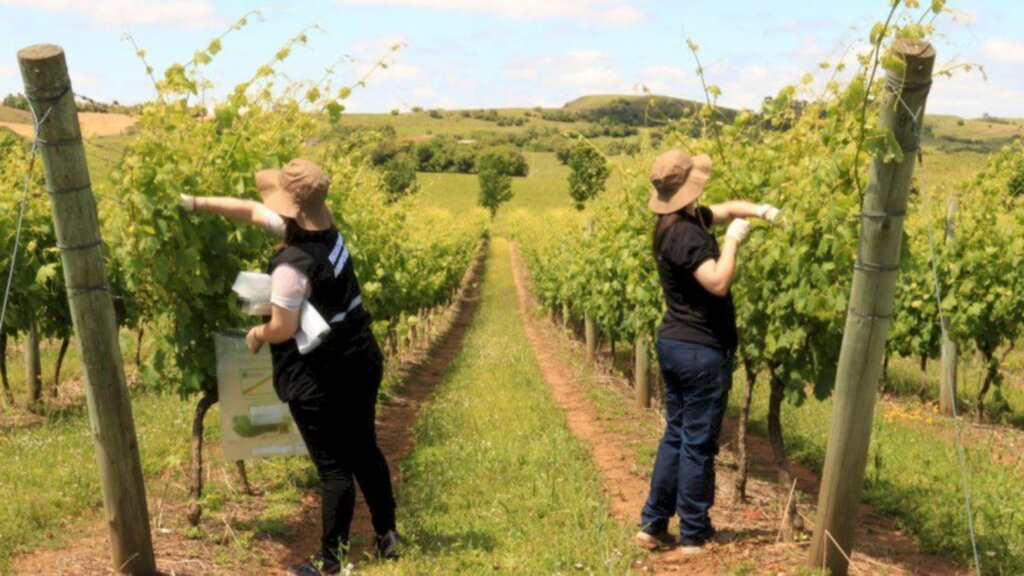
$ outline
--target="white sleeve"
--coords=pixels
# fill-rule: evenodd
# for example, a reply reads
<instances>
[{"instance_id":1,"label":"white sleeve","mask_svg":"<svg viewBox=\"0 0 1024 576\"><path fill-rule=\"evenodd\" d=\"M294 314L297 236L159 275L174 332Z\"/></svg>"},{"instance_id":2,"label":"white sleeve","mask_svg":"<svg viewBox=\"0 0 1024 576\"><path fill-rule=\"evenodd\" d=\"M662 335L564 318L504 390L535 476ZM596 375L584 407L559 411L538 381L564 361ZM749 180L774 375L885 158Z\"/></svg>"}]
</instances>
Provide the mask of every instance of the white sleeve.
<instances>
[{"instance_id":1,"label":"white sleeve","mask_svg":"<svg viewBox=\"0 0 1024 576\"><path fill-rule=\"evenodd\" d=\"M264 228L269 232L283 238L286 233L286 227L284 219L277 213L262 205L257 208L263 222Z\"/></svg>"},{"instance_id":2,"label":"white sleeve","mask_svg":"<svg viewBox=\"0 0 1024 576\"><path fill-rule=\"evenodd\" d=\"M288 264L281 264L275 268L271 278L271 304L290 310L299 310L304 300L310 293L309 278L295 267Z\"/></svg>"}]
</instances>

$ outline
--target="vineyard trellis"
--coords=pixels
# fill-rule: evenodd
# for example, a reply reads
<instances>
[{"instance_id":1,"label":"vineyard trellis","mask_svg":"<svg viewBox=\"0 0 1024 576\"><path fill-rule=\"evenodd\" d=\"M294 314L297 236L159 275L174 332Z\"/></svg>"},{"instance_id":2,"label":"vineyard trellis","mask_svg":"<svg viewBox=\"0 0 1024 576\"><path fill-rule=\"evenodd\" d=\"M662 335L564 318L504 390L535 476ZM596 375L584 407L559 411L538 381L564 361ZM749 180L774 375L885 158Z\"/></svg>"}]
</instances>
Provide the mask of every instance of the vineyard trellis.
<instances>
[{"instance_id":1,"label":"vineyard trellis","mask_svg":"<svg viewBox=\"0 0 1024 576\"><path fill-rule=\"evenodd\" d=\"M98 195L104 235L113 240L104 251L119 321L137 331L140 344L143 328L151 335L148 353L140 357L140 380L153 390L173 391L184 397L199 396L192 426L193 443L189 484L193 500L188 517L196 523L201 513L203 418L216 399L213 333L250 321L241 312L229 289L238 271L260 269L272 247L271 240L256 230L237 228L220 220L191 218L177 209L179 192L201 195L244 195L255 190L252 179L256 170L280 165L296 155L316 158L332 177L332 208L357 265L367 308L375 315L375 331L392 343L392 352L423 323L429 323L429 312L451 300L485 235L488 219L483 209L454 215L448 211L426 207L415 197L389 203L379 174L366 166L365 154L348 149L333 138L344 108L341 103L375 71L388 66L384 57L353 84L332 90L333 67L317 82L292 81L277 67L308 40L305 31L292 39L247 81L235 87L226 100L213 106L201 98L210 84L201 71L219 52L228 34L220 35L187 64L172 64L158 81L147 63L158 97L143 106L133 137L111 171L109 181L99 183L107 193ZM26 183L25 227L1 226L3 232L18 230L20 242L31 244L16 264L9 261L14 294L6 316L20 320L3 326L3 342L11 329L27 330L20 319L38 319L45 337L60 337L70 331L70 318L58 304L66 298L48 211L39 206L35 192L42 189L41 171L28 170L32 182ZM28 150L19 138L0 134L3 188L11 188L12 173L23 174ZM229 32L244 28L251 14L232 25ZM0 219L16 212L6 209Z\"/></svg>"},{"instance_id":2,"label":"vineyard trellis","mask_svg":"<svg viewBox=\"0 0 1024 576\"><path fill-rule=\"evenodd\" d=\"M871 30L872 52L858 57L859 68L844 82L832 76L818 93L810 76L765 101L759 113L741 111L731 120L716 112L718 88L708 84L706 105L688 118L667 124L667 145L712 154L723 177L711 179L706 194L711 203L735 194L782 207L788 220L784 227L756 229L747 241L734 290L741 335L739 356L747 376L740 407L739 438L744 438L752 394L759 373L766 372L769 387L767 428L777 464L781 502L792 485L781 426L783 405L799 406L810 393L822 399L832 395L854 261L862 188L871 158L902 159L903 153L889 130L877 129L878 103L884 84L873 81L876 66L899 67L884 51L895 40L926 40L934 30L933 19L944 11L944 3L934 3L919 16L898 12L894 1L892 15ZM934 248L943 300L937 304L926 237L936 225L945 230L951 214L920 216L920 191L914 191L903 254L889 354L934 358L940 354L941 316L949 317L952 340L979 350L987 367L975 409L980 412L982 396L995 388L999 408L1000 362L1024 325L1024 285L1012 270L1024 265L1021 201L1011 194L1014 180L1024 162L1019 141L999 153L957 199L957 232ZM595 200L588 213L577 215L567 209L536 218L518 215L515 234L531 272L539 301L552 311L563 311L564 321L591 321L609 340L634 342L653 333L661 314L660 290L650 253L650 217L643 206L649 190L644 171L653 153L649 150L618 167L619 184ZM742 498L747 467L742 453L736 494ZM786 514L799 529L800 518L790 510ZM841 71L845 62L822 66ZM952 74L955 65L937 73Z\"/></svg>"}]
</instances>

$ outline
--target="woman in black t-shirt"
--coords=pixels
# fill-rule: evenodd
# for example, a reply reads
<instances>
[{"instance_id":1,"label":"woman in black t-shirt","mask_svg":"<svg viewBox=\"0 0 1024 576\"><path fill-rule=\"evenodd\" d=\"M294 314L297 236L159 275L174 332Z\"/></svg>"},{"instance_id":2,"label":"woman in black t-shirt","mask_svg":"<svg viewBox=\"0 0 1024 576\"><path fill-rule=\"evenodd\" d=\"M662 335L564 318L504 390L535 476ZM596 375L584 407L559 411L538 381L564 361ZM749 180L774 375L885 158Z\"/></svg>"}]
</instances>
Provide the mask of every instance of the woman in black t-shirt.
<instances>
[{"instance_id":1,"label":"woman in black t-shirt","mask_svg":"<svg viewBox=\"0 0 1024 576\"><path fill-rule=\"evenodd\" d=\"M347 549L355 499L356 480L371 511L378 555L389 559L398 555L401 541L395 529L395 504L388 465L376 441L375 408L383 371L383 356L371 328L371 317L364 307L348 249L324 201L330 184L321 170L311 162L295 158L281 170L264 170L255 175L263 203L232 198L182 196L182 207L187 211L201 210L263 227L285 240L270 262L272 312L267 322L251 329L245 340L254 354L266 343L271 346L275 390L282 401L287 403L321 479L322 536L320 553L310 561L289 568L288 574L303 576L340 573ZM307 301L331 326L318 345L298 347L301 308Z\"/></svg>"},{"instance_id":2,"label":"woman in black t-shirt","mask_svg":"<svg viewBox=\"0 0 1024 576\"><path fill-rule=\"evenodd\" d=\"M701 208L698 203L711 172L711 159L705 155L691 157L680 151L671 151L655 159L650 175L654 189L648 206L658 215L653 238L654 254L667 308L658 332L657 354L665 385L666 427L655 461L650 494L642 512L641 529L634 540L642 546L654 550L675 544L667 529L672 515L679 514L681 551L685 555L700 554L715 532L707 512L714 504L715 482L714 462L731 380L733 353L737 344L735 313L730 291L739 247L749 233L750 224L744 218L759 217L774 222L780 214L777 208L738 200ZM721 247L708 229L731 221Z\"/></svg>"}]
</instances>

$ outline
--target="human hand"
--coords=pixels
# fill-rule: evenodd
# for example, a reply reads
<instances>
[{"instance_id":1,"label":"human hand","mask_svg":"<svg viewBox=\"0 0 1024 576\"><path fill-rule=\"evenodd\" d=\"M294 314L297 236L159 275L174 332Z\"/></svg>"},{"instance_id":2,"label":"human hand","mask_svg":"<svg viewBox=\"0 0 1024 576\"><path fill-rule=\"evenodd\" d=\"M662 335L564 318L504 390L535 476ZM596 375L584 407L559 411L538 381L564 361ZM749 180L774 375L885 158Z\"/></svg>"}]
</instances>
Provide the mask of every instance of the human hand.
<instances>
[{"instance_id":1,"label":"human hand","mask_svg":"<svg viewBox=\"0 0 1024 576\"><path fill-rule=\"evenodd\" d=\"M183 193L179 195L179 206L181 210L187 213L192 213L196 211L196 199L194 196Z\"/></svg>"},{"instance_id":2,"label":"human hand","mask_svg":"<svg viewBox=\"0 0 1024 576\"><path fill-rule=\"evenodd\" d=\"M751 225L746 219L737 218L731 222L726 232L725 237L735 239L739 245L746 239L750 231Z\"/></svg>"},{"instance_id":3,"label":"human hand","mask_svg":"<svg viewBox=\"0 0 1024 576\"><path fill-rule=\"evenodd\" d=\"M248 348L253 355L257 354L260 350L262 348L263 342L258 335L258 331L262 325L251 328L246 337L246 343Z\"/></svg>"},{"instance_id":4,"label":"human hand","mask_svg":"<svg viewBox=\"0 0 1024 576\"><path fill-rule=\"evenodd\" d=\"M758 207L757 214L761 219L774 224L778 224L782 222L781 214L781 210L769 204L763 204Z\"/></svg>"}]
</instances>

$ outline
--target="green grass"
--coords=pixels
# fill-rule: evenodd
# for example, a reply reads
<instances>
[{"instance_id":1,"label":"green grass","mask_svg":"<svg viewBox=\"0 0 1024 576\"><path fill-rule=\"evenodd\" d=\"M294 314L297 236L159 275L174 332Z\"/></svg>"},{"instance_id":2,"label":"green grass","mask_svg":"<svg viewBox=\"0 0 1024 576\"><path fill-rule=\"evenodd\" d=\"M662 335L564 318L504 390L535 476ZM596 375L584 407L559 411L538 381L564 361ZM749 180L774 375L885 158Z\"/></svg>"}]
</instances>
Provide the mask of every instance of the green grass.
<instances>
[{"instance_id":1,"label":"green grass","mask_svg":"<svg viewBox=\"0 0 1024 576\"><path fill-rule=\"evenodd\" d=\"M986 415L1004 423L1024 429L1024 383L1020 378L1024 371L1024 352L1014 352L1008 356L1002 367L1004 378L1000 391L1005 404L1000 407L995 397L995 386L991 389L985 399L985 409ZM890 361L887 391L902 396L919 396L927 400L937 402L939 398L939 386L941 374L941 363L939 359L929 361L925 371L921 371L919 359L895 358ZM959 409L964 413L974 412L977 407L977 396L985 376L985 367L983 362L968 353L962 353L960 359L958 386Z\"/></svg>"},{"instance_id":2,"label":"green grass","mask_svg":"<svg viewBox=\"0 0 1024 576\"><path fill-rule=\"evenodd\" d=\"M498 126L496 122L461 116L458 111L443 111L441 118L434 118L427 112L404 112L396 117L390 114L345 114L342 125L364 127L377 127L390 126L394 127L397 135L404 138L431 135L461 135L469 137L477 133L489 132L496 133L517 133L532 127L553 127L562 132L579 130L588 125L588 122L558 122L541 119L539 113L532 109L521 108L496 109L500 116L512 118L524 118L527 122L522 126Z\"/></svg>"},{"instance_id":3,"label":"green grass","mask_svg":"<svg viewBox=\"0 0 1024 576\"><path fill-rule=\"evenodd\" d=\"M585 448L571 434L540 373L516 311L516 299L505 241L498 239L493 242L480 308L462 349L429 409L415 428L416 449L402 465L405 482L399 494L399 524L410 543L409 553L399 562L372 566L368 574L453 574L478 573L547 574L576 572L627 573L631 563L627 531L610 517L603 498L598 473Z\"/></svg>"},{"instance_id":4,"label":"green grass","mask_svg":"<svg viewBox=\"0 0 1024 576\"><path fill-rule=\"evenodd\" d=\"M9 572L12 553L63 541L74 536L74 522L79 515L102 507L102 497L85 408L81 406L68 410L37 427L0 430L0 489L4 502L0 509L0 572ZM174 396L147 394L135 397L133 407L143 468L147 476L155 475L167 466L187 459L190 406Z\"/></svg>"},{"instance_id":5,"label":"green grass","mask_svg":"<svg viewBox=\"0 0 1024 576\"><path fill-rule=\"evenodd\" d=\"M530 175L512 179L513 197L508 203L500 207L494 229L496 234L501 235L509 216L517 211L524 210L536 214L555 209L573 209L568 192L567 180L569 173L568 167L561 165L553 153L525 152L530 168ZM457 214L477 206L479 190L478 176L472 175L441 173L419 173L420 194L425 203L447 209Z\"/></svg>"},{"instance_id":6,"label":"green grass","mask_svg":"<svg viewBox=\"0 0 1024 576\"><path fill-rule=\"evenodd\" d=\"M294 517L303 492L316 488L315 472L308 458L296 457L248 461L249 480L264 492L262 499L246 496L237 490L233 462L224 459L215 445L220 437L219 411L216 405L208 412L204 436L207 448L205 458L209 473L203 496L204 522L200 530L190 530L181 511L185 470L188 462L191 422L195 399L186 400L132 387L132 405L153 523L158 513L153 500L166 498L166 509L176 508L178 512L164 511L161 526L195 537L197 546L218 546L217 563L242 573L250 568L253 561L268 562L257 542L262 537L281 537L294 529ZM0 425L0 490L5 502L0 508L0 574L10 573L13 554L38 548L64 545L84 529L95 529L102 512L102 499L84 399L47 408L47 419L39 425ZM21 351L9 342L9 366L12 388L19 403L25 402L25 377ZM45 342L41 351L44 381L44 402L48 402L53 366L59 342ZM73 340L62 371L62 386L82 377L82 366ZM121 347L131 372L131 358L134 354L134 334L122 330Z\"/></svg>"},{"instance_id":7,"label":"green grass","mask_svg":"<svg viewBox=\"0 0 1024 576\"><path fill-rule=\"evenodd\" d=\"M954 116L940 115L928 115L925 126L930 132L925 134L923 141L926 146L932 146L951 151L971 151L984 153L993 152L1024 134L1024 122L1019 119L995 120L981 118L975 119L962 119Z\"/></svg>"},{"instance_id":8,"label":"green grass","mask_svg":"<svg viewBox=\"0 0 1024 576\"><path fill-rule=\"evenodd\" d=\"M900 527L916 535L924 549L969 565L972 558L951 420L919 418L920 405L911 400L888 410L882 404L876 410L863 497L881 514L895 519ZM982 573L1001 574L1024 574L1024 515L1019 505L1024 499L1024 471L996 461L994 455L1007 450L995 436L970 434L964 437L982 559ZM820 401L810 398L799 408L783 405L783 425L788 454L819 471L823 464L832 400ZM757 389L751 415L753 428L765 434L768 386L763 383Z\"/></svg>"}]
</instances>

